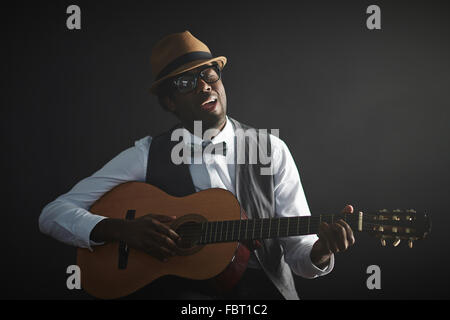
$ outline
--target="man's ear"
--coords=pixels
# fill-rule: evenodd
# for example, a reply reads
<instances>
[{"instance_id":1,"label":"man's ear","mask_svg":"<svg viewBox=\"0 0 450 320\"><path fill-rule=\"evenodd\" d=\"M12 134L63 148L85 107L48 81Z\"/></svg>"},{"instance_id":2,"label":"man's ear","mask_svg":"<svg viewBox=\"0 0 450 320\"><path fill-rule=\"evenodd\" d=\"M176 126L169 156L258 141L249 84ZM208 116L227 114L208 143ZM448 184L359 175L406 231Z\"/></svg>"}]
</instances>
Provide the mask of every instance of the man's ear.
<instances>
[{"instance_id":1,"label":"man's ear","mask_svg":"<svg viewBox=\"0 0 450 320\"><path fill-rule=\"evenodd\" d=\"M168 111L173 112L175 112L176 108L176 106L172 99L168 96L164 96L163 98L163 102L166 107Z\"/></svg>"}]
</instances>

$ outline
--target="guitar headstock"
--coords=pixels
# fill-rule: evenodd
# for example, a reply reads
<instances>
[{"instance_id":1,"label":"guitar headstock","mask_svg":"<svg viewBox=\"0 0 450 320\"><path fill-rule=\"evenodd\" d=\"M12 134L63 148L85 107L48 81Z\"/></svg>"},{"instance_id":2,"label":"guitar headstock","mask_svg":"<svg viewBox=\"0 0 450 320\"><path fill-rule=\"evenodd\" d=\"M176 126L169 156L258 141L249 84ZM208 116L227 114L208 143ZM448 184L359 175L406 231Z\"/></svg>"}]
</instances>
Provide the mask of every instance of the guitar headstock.
<instances>
[{"instance_id":1,"label":"guitar headstock","mask_svg":"<svg viewBox=\"0 0 450 320\"><path fill-rule=\"evenodd\" d=\"M392 210L383 209L376 212L377 213L364 214L364 229L371 234L374 235L380 239L382 246L386 246L386 241L391 240L394 247L398 246L402 239L408 240L408 246L412 249L414 241L424 239L431 231L431 219L425 212L419 213L413 209L401 210L400 209Z\"/></svg>"}]
</instances>

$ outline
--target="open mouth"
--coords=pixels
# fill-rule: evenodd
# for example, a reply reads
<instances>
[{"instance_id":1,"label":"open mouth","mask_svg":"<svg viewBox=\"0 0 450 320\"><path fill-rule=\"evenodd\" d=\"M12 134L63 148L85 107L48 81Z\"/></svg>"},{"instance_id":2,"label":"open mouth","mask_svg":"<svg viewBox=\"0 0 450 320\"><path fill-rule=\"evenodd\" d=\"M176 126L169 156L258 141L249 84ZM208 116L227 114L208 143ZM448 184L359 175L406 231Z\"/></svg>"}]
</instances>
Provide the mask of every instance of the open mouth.
<instances>
[{"instance_id":1,"label":"open mouth","mask_svg":"<svg viewBox=\"0 0 450 320\"><path fill-rule=\"evenodd\" d=\"M217 104L217 98L215 97L211 97L203 103L202 103L201 107L203 110L210 111L214 110Z\"/></svg>"}]
</instances>

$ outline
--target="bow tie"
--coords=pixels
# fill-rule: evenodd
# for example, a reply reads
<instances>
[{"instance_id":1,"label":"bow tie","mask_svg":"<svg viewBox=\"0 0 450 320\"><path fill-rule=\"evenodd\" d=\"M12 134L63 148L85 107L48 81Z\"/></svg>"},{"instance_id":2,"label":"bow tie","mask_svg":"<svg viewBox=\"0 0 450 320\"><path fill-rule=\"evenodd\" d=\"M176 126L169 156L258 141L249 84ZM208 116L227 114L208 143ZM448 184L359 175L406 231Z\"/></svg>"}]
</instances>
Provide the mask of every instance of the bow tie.
<instances>
[{"instance_id":1,"label":"bow tie","mask_svg":"<svg viewBox=\"0 0 450 320\"><path fill-rule=\"evenodd\" d=\"M202 144L202 154L206 154L221 155L226 156L227 149L226 144L226 142L220 142L216 144L214 144L210 141L203 141ZM191 143L191 150L193 156L197 150L199 150L200 146L201 145Z\"/></svg>"}]
</instances>

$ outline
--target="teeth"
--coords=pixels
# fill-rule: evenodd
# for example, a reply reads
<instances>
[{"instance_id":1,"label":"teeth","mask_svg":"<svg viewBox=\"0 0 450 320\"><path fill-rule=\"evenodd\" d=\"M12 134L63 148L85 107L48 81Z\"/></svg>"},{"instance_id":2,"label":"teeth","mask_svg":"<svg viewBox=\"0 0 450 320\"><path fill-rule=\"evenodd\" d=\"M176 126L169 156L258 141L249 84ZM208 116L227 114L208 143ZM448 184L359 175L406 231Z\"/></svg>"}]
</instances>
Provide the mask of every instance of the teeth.
<instances>
[{"instance_id":1,"label":"teeth","mask_svg":"<svg viewBox=\"0 0 450 320\"><path fill-rule=\"evenodd\" d=\"M203 104L207 104L213 102L214 102L218 99L214 98L212 99L207 101Z\"/></svg>"}]
</instances>

